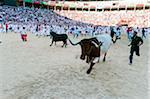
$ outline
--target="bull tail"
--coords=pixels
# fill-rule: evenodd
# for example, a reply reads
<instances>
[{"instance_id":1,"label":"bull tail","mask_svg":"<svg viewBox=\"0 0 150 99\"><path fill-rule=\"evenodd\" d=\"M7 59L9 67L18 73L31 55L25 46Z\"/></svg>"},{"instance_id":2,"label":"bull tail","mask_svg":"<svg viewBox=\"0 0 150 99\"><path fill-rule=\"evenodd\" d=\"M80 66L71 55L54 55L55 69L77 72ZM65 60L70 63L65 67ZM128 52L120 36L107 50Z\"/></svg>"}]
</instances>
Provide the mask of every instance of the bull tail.
<instances>
[{"instance_id":1,"label":"bull tail","mask_svg":"<svg viewBox=\"0 0 150 99\"><path fill-rule=\"evenodd\" d=\"M75 46L81 43L79 42L74 44L69 38L68 39L71 44L71 45Z\"/></svg>"}]
</instances>

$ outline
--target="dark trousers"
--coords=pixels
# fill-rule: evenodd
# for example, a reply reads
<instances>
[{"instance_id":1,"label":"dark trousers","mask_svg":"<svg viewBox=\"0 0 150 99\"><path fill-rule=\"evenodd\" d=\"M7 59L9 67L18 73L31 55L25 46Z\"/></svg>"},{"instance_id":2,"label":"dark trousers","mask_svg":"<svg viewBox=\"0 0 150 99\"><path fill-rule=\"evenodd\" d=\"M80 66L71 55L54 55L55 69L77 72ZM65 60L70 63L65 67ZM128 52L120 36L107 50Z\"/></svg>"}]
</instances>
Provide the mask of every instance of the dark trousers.
<instances>
[{"instance_id":1,"label":"dark trousers","mask_svg":"<svg viewBox=\"0 0 150 99\"><path fill-rule=\"evenodd\" d=\"M6 32L7 34L8 30L6 27Z\"/></svg>"},{"instance_id":2,"label":"dark trousers","mask_svg":"<svg viewBox=\"0 0 150 99\"><path fill-rule=\"evenodd\" d=\"M130 61L130 63L132 63L133 57L134 52L135 52L137 56L140 56L139 50L139 46L131 46L129 59Z\"/></svg>"},{"instance_id":3,"label":"dark trousers","mask_svg":"<svg viewBox=\"0 0 150 99\"><path fill-rule=\"evenodd\" d=\"M144 37L145 39L146 37L145 33L142 33L142 39Z\"/></svg>"}]
</instances>

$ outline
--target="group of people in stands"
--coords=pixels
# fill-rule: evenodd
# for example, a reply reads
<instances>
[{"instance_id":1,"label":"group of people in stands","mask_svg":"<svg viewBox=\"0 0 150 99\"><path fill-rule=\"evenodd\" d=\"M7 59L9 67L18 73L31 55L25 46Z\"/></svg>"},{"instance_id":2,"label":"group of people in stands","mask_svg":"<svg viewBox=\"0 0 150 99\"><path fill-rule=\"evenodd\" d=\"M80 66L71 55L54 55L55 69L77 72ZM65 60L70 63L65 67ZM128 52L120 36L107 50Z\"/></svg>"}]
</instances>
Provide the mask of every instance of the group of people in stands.
<instances>
[{"instance_id":1,"label":"group of people in stands","mask_svg":"<svg viewBox=\"0 0 150 99\"><path fill-rule=\"evenodd\" d=\"M86 23L84 23L80 21L75 21L74 19L70 19L64 16L54 12L50 10L44 9L21 7L20 7L1 6L0 7L0 32L5 32L12 31L16 33L23 33L29 32L34 34L40 37L40 36L44 36L49 35L51 31L55 32L59 34L65 33L68 34L74 34L74 37L78 37L80 35L89 35L93 36L102 33L100 34L107 33L111 33L113 27L113 31L115 31L116 35L123 33L127 33L127 36L130 42L132 35L133 37L133 31L136 31L144 37L150 32L150 28L129 27L125 26L107 26L97 25ZM91 19L85 17L84 19ZM98 18L101 19L101 18L102 17ZM112 22L114 21L109 21Z\"/></svg>"},{"instance_id":2,"label":"group of people in stands","mask_svg":"<svg viewBox=\"0 0 150 99\"><path fill-rule=\"evenodd\" d=\"M148 25L148 19L150 14L150 10L145 10L129 11L106 11L102 12L92 11L91 12L85 11L71 11L73 10L67 11L63 10L59 11L59 10L55 12L57 13L64 16L68 17L75 20L84 22L89 23L95 24L96 25L100 25L111 26L115 24L120 24L123 20L125 24L126 22L130 27L134 26L143 27L147 27Z\"/></svg>"}]
</instances>

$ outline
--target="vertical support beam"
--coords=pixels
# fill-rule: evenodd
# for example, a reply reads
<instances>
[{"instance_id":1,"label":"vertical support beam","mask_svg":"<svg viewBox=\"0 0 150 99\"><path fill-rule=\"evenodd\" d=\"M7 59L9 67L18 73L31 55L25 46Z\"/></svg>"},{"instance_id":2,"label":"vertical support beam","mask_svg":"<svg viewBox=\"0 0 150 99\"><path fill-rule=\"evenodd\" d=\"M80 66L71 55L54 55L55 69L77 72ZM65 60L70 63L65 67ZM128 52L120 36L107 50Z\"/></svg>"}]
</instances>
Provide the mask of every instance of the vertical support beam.
<instances>
[{"instance_id":1,"label":"vertical support beam","mask_svg":"<svg viewBox=\"0 0 150 99\"><path fill-rule=\"evenodd\" d=\"M34 5L32 1L32 8L34 8Z\"/></svg>"},{"instance_id":2,"label":"vertical support beam","mask_svg":"<svg viewBox=\"0 0 150 99\"><path fill-rule=\"evenodd\" d=\"M95 7L95 12L97 12L97 7Z\"/></svg>"},{"instance_id":3,"label":"vertical support beam","mask_svg":"<svg viewBox=\"0 0 150 99\"><path fill-rule=\"evenodd\" d=\"M134 13L136 10L136 5L134 5Z\"/></svg>"},{"instance_id":4,"label":"vertical support beam","mask_svg":"<svg viewBox=\"0 0 150 99\"><path fill-rule=\"evenodd\" d=\"M102 12L104 12L104 8L102 8Z\"/></svg>"},{"instance_id":5,"label":"vertical support beam","mask_svg":"<svg viewBox=\"0 0 150 99\"><path fill-rule=\"evenodd\" d=\"M19 0L16 0L16 6L18 7L20 4ZM4 0L2 0L2 1L3 1Z\"/></svg>"},{"instance_id":6,"label":"vertical support beam","mask_svg":"<svg viewBox=\"0 0 150 99\"><path fill-rule=\"evenodd\" d=\"M56 11L56 4L54 7L54 11Z\"/></svg>"},{"instance_id":7,"label":"vertical support beam","mask_svg":"<svg viewBox=\"0 0 150 99\"><path fill-rule=\"evenodd\" d=\"M145 11L145 3L143 7L144 13Z\"/></svg>"},{"instance_id":8,"label":"vertical support beam","mask_svg":"<svg viewBox=\"0 0 150 99\"><path fill-rule=\"evenodd\" d=\"M127 5L125 5L125 11L127 11Z\"/></svg>"},{"instance_id":9,"label":"vertical support beam","mask_svg":"<svg viewBox=\"0 0 150 99\"><path fill-rule=\"evenodd\" d=\"M32 8L34 8L33 0L32 1Z\"/></svg>"},{"instance_id":10,"label":"vertical support beam","mask_svg":"<svg viewBox=\"0 0 150 99\"><path fill-rule=\"evenodd\" d=\"M25 7L25 1L23 0L23 7Z\"/></svg>"}]
</instances>

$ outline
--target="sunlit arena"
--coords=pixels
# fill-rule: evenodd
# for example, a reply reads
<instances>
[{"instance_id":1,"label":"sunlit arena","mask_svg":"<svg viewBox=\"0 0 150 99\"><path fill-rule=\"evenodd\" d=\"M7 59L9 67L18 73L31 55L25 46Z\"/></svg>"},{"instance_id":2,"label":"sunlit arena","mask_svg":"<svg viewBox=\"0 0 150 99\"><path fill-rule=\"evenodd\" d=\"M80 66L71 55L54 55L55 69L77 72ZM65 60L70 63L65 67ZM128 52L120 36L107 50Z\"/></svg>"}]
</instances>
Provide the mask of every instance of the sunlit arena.
<instances>
[{"instance_id":1,"label":"sunlit arena","mask_svg":"<svg viewBox=\"0 0 150 99\"><path fill-rule=\"evenodd\" d=\"M150 74L149 70L150 58L150 0L100 0L94 1L82 0L84 1L76 0L64 0L59 1L51 0L1 0L0 3L0 74L0 99L149 99L150 97L149 82Z\"/></svg>"}]
</instances>

